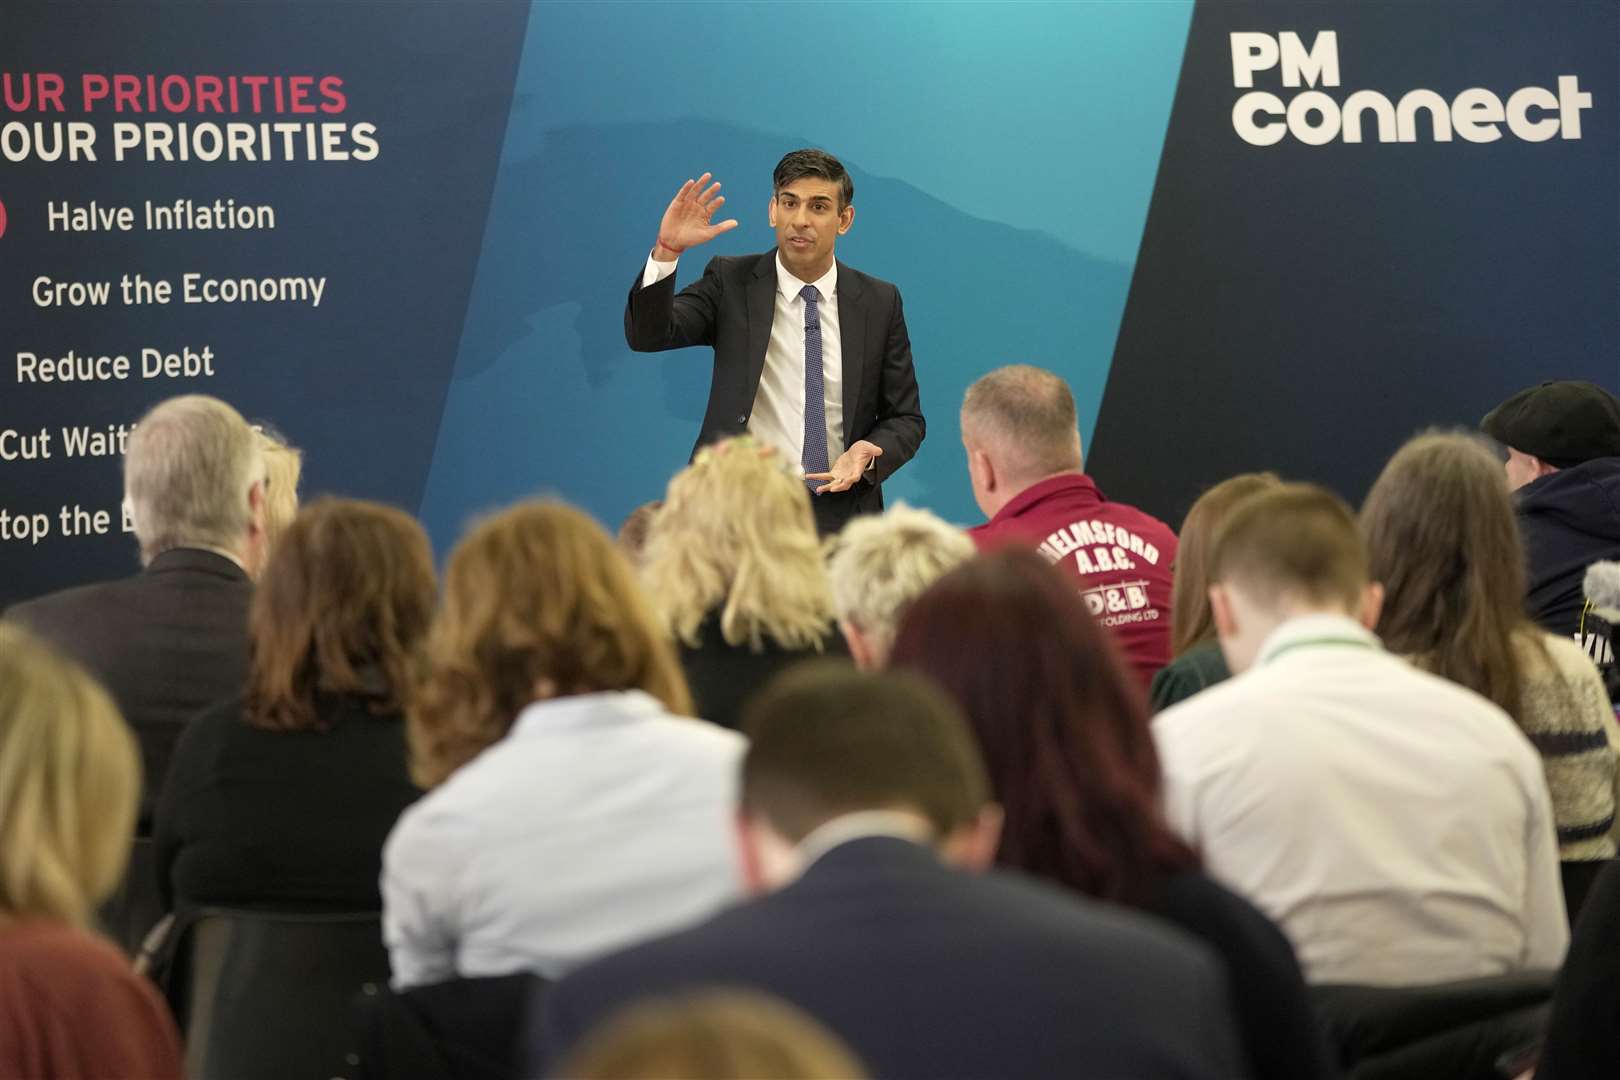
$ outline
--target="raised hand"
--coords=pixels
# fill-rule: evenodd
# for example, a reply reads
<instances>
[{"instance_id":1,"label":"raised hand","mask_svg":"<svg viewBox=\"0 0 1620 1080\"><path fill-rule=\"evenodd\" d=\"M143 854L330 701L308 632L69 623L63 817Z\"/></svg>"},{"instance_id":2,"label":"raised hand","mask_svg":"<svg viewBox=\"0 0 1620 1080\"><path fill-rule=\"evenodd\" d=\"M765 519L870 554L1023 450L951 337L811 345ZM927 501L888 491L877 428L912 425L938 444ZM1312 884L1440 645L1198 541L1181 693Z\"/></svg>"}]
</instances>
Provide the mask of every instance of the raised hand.
<instances>
[{"instance_id":1,"label":"raised hand","mask_svg":"<svg viewBox=\"0 0 1620 1080\"><path fill-rule=\"evenodd\" d=\"M717 182L709 184L712 174L705 172L700 178L685 182L664 213L659 229L654 257L662 262L673 259L686 249L700 245L737 226L739 222L733 218L711 224L712 215L726 202L718 193L721 185Z\"/></svg>"}]
</instances>

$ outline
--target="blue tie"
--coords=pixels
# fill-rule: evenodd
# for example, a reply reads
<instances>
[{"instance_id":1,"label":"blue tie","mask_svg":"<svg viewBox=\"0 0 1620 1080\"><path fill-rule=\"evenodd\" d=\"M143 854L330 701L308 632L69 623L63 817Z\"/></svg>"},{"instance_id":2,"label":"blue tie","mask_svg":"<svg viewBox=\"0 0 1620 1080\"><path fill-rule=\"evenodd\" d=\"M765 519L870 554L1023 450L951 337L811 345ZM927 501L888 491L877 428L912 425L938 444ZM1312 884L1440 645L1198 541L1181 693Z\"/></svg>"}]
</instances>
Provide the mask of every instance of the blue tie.
<instances>
[{"instance_id":1,"label":"blue tie","mask_svg":"<svg viewBox=\"0 0 1620 1080\"><path fill-rule=\"evenodd\" d=\"M801 462L806 473L824 473L829 468L825 407L821 329L818 307L820 294L813 285L805 285L799 294L805 300L805 388L804 435ZM820 482L807 482L813 492Z\"/></svg>"}]
</instances>

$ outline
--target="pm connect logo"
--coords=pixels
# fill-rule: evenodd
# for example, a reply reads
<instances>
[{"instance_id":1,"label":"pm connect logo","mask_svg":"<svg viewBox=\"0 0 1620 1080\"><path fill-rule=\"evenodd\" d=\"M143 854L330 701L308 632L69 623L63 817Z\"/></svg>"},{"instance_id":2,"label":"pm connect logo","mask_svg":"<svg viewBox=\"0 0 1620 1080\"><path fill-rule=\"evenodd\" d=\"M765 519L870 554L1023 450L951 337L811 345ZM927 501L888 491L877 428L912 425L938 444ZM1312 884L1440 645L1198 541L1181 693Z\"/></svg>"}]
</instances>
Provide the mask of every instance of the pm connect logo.
<instances>
[{"instance_id":1,"label":"pm connect logo","mask_svg":"<svg viewBox=\"0 0 1620 1080\"><path fill-rule=\"evenodd\" d=\"M1592 94L1580 90L1576 75L1560 75L1557 93L1541 87L1525 87L1512 92L1505 102L1493 91L1476 87L1463 90L1450 102L1433 90L1413 89L1394 102L1377 91L1359 89L1340 101L1314 88L1286 100L1273 93L1253 90L1240 96L1233 106L1232 123L1237 135L1254 146L1270 146L1290 136L1307 145L1323 145L1339 139L1346 143L1363 143L1365 117L1370 113L1375 120L1376 142L1412 143L1422 135L1441 143L1457 139L1484 144L1502 139L1501 124L1520 140L1581 139L1581 110L1592 107ZM1336 31L1320 31L1308 51L1296 33L1231 32L1230 42L1234 88L1253 88L1256 73L1279 67L1282 87L1340 87L1340 66Z\"/></svg>"}]
</instances>

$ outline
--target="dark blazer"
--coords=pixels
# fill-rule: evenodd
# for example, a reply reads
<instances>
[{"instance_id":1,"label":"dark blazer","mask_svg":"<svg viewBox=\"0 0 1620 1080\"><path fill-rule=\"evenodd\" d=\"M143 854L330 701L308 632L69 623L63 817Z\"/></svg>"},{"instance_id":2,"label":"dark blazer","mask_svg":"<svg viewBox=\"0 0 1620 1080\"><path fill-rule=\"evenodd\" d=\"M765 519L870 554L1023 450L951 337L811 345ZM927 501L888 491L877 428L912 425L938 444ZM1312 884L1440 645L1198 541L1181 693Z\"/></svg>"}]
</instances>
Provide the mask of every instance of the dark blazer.
<instances>
[{"instance_id":1,"label":"dark blazer","mask_svg":"<svg viewBox=\"0 0 1620 1080\"><path fill-rule=\"evenodd\" d=\"M739 730L743 711L754 695L779 673L804 660L826 657L849 658L848 648L841 632L834 626L829 626L820 649L790 651L766 639L760 652L754 652L747 643L737 646L730 645L721 633L718 616L710 616L699 628L699 642L696 647L679 642L680 660L691 690L697 716L733 730Z\"/></svg>"},{"instance_id":2,"label":"dark blazer","mask_svg":"<svg viewBox=\"0 0 1620 1080\"><path fill-rule=\"evenodd\" d=\"M398 714L374 716L358 696L321 695L315 707L327 730L272 732L247 724L241 700L226 702L198 716L181 737L156 810L154 834L157 882L167 906L207 906L293 910L378 911L382 906L379 888L382 846L401 811L420 795L407 774L404 721Z\"/></svg>"},{"instance_id":3,"label":"dark blazer","mask_svg":"<svg viewBox=\"0 0 1620 1080\"><path fill-rule=\"evenodd\" d=\"M529 1076L555 1065L596 1024L633 999L707 986L741 986L773 994L806 1011L847 1042L872 1075L891 1080L962 1077L1236 1078L1249 1075L1239 1053L1223 967L1204 947L1159 923L1010 874L969 875L949 870L927 849L903 840L876 836L847 842L819 858L798 881L773 894L729 910L696 928L635 947L580 969L551 987L530 1028L539 1039Z\"/></svg>"},{"instance_id":4,"label":"dark blazer","mask_svg":"<svg viewBox=\"0 0 1620 1080\"><path fill-rule=\"evenodd\" d=\"M639 272L631 287L625 313L626 342L633 350L647 352L707 344L714 352L710 396L695 448L746 431L763 371L774 317L777 285L776 252L711 259L700 278L676 294L674 275L643 289ZM884 449L867 478L846 493L814 497L818 527L827 533L858 513L878 512L882 507L881 482L915 455L926 433L900 295L896 286L838 263L837 286L845 443L866 439Z\"/></svg>"},{"instance_id":5,"label":"dark blazer","mask_svg":"<svg viewBox=\"0 0 1620 1080\"><path fill-rule=\"evenodd\" d=\"M253 587L245 572L228 558L204 550L180 548L159 554L142 573L120 580L72 588L14 606L6 614L84 665L108 689L138 739L145 773L138 831L145 834L175 746L184 725L204 708L242 693L248 663L247 614Z\"/></svg>"}]
</instances>

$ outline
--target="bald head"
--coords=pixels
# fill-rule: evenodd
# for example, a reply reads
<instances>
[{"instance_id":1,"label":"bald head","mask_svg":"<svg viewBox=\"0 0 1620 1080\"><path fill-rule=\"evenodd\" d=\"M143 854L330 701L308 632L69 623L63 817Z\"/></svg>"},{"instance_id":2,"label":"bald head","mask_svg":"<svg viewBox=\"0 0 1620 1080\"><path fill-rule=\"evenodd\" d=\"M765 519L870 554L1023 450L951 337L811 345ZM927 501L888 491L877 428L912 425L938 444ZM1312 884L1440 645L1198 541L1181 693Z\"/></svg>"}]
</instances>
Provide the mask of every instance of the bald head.
<instances>
[{"instance_id":1,"label":"bald head","mask_svg":"<svg viewBox=\"0 0 1620 1080\"><path fill-rule=\"evenodd\" d=\"M1066 381L1050 371L1019 363L999 368L980 378L966 392L962 406L961 425L977 498L988 517L1009 499L1031 484L1050 476L1083 470L1075 401Z\"/></svg>"}]
</instances>

